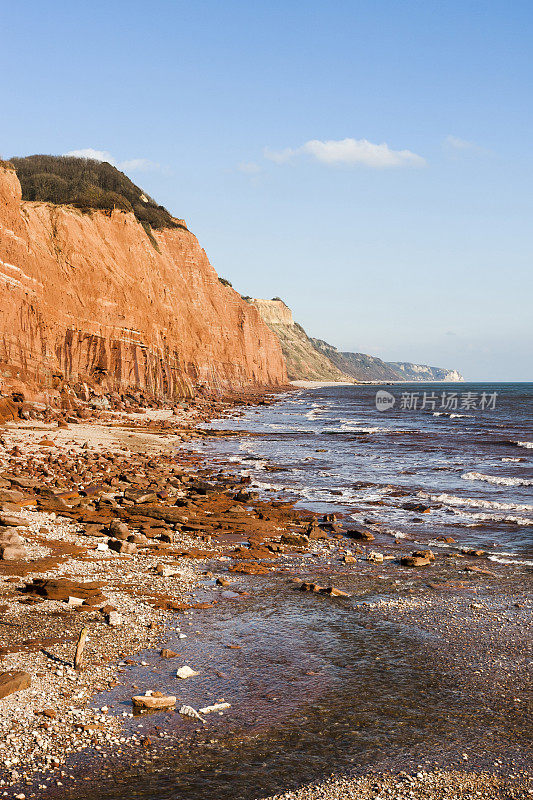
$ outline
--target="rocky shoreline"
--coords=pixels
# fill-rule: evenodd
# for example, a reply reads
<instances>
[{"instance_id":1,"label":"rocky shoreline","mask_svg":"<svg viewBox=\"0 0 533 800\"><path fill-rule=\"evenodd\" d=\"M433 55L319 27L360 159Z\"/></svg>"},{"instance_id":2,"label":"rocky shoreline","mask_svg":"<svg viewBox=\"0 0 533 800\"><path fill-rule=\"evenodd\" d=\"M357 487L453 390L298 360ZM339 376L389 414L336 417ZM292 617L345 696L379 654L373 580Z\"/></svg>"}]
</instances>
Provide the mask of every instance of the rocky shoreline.
<instances>
[{"instance_id":1,"label":"rocky shoreline","mask_svg":"<svg viewBox=\"0 0 533 800\"><path fill-rule=\"evenodd\" d=\"M204 427L211 418L234 411L236 400L215 402L201 399L184 407L119 409L79 407L61 411L30 409L0 429L0 570L0 669L9 692L0 701L0 797L40 797L45 792L61 796L65 782L76 779L72 766L78 754L134 753L152 746L143 733L125 731L119 716L93 704L93 696L121 685L121 673L141 650L155 649L177 669L195 668L164 646L165 624L179 614L186 625L191 614L224 602L225 588L245 598L248 592L239 581L282 572L306 593L342 598L348 596L338 572L357 570L364 605L364 583L375 581L376 570L402 570L407 576L424 576L424 602L402 597L397 603L367 604L368 613L417 616L419 624L431 625L444 596L465 588L450 580L450 559L438 559L428 550L413 550L407 541L384 547L369 530L352 525L348 531L334 516L323 518L278 500L265 501L249 485L249 479L205 462L197 453L185 450L188 441L206 436L232 435ZM379 797L528 797L527 777L519 764L516 778L479 777L481 789L474 791L471 776L457 772L443 777L361 778L337 782L276 797L290 798ZM493 609L474 596L460 602L469 615L489 613L489 633L503 625L509 604L515 599L514 630L528 632L523 597L515 592L500 609ZM498 574L483 565L481 554L456 551L454 567L475 593ZM134 690L150 706L164 705L168 698L157 686L143 685ZM80 666L75 668L76 647L84 630L87 636ZM201 592L207 576L215 584L209 596ZM268 403L275 399L258 396L245 402ZM456 605L443 624L453 627ZM500 566L498 576L505 585L506 569ZM432 569L429 590L424 567ZM515 678L509 673L509 690Z\"/></svg>"}]
</instances>

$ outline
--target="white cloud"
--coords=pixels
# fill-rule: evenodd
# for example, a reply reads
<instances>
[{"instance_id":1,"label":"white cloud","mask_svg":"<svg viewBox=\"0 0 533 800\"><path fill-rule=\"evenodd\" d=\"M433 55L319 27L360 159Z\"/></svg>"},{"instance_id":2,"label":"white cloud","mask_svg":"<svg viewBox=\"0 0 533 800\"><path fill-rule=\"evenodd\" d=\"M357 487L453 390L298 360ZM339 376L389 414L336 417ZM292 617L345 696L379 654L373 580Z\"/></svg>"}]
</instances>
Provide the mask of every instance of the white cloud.
<instances>
[{"instance_id":1,"label":"white cloud","mask_svg":"<svg viewBox=\"0 0 533 800\"><path fill-rule=\"evenodd\" d=\"M241 172L248 174L256 174L261 172L261 167L257 164L253 162L242 162L237 165L237 169Z\"/></svg>"},{"instance_id":2,"label":"white cloud","mask_svg":"<svg viewBox=\"0 0 533 800\"><path fill-rule=\"evenodd\" d=\"M139 158L127 160L120 162L116 161L108 151L98 150L91 148L83 148L85 149L73 150L62 155L91 159L101 162L107 162L121 170L128 171L148 171L160 169L160 165L147 159Z\"/></svg>"},{"instance_id":3,"label":"white cloud","mask_svg":"<svg viewBox=\"0 0 533 800\"><path fill-rule=\"evenodd\" d=\"M332 166L357 166L361 165L377 169L402 166L425 166L425 159L409 150L394 150L385 143L379 144L372 143L365 139L346 138L341 140L311 140L297 148L289 148L279 151L273 151L268 148L264 149L264 157L280 164L289 162L298 156L307 155L324 164Z\"/></svg>"},{"instance_id":4,"label":"white cloud","mask_svg":"<svg viewBox=\"0 0 533 800\"><path fill-rule=\"evenodd\" d=\"M91 159L101 162L107 162L113 165L117 164L109 152L98 150L91 148L84 148L86 149L73 150L63 154L64 156L68 156Z\"/></svg>"}]
</instances>

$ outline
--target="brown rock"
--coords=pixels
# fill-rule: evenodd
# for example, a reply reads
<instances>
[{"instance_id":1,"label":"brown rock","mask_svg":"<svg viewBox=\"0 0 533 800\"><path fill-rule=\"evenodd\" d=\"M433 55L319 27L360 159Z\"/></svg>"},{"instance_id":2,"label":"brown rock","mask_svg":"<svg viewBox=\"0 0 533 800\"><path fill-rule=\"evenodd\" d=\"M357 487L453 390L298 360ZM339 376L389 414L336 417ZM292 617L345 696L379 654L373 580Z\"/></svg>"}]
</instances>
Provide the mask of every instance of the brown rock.
<instances>
[{"instance_id":1,"label":"brown rock","mask_svg":"<svg viewBox=\"0 0 533 800\"><path fill-rule=\"evenodd\" d=\"M332 596L341 597L348 597L352 596L348 593L335 587L331 586L332 587L326 587L320 590L320 593Z\"/></svg>"},{"instance_id":2,"label":"brown rock","mask_svg":"<svg viewBox=\"0 0 533 800\"><path fill-rule=\"evenodd\" d=\"M469 565L465 567L465 571L468 572L492 577L496 577L496 573L492 571L478 567L473 565Z\"/></svg>"},{"instance_id":3,"label":"brown rock","mask_svg":"<svg viewBox=\"0 0 533 800\"><path fill-rule=\"evenodd\" d=\"M303 534L291 533L286 533L281 536L281 542L289 546L306 547L309 543L309 537Z\"/></svg>"},{"instance_id":4,"label":"brown rock","mask_svg":"<svg viewBox=\"0 0 533 800\"><path fill-rule=\"evenodd\" d=\"M373 541L375 537L371 532L359 526L350 528L345 531L345 535L353 539L365 541Z\"/></svg>"},{"instance_id":5,"label":"brown rock","mask_svg":"<svg viewBox=\"0 0 533 800\"><path fill-rule=\"evenodd\" d=\"M415 567L420 567L429 565L431 563L430 559L422 556L417 556L414 555L410 556L405 556L400 559L400 563L404 566Z\"/></svg>"},{"instance_id":6,"label":"brown rock","mask_svg":"<svg viewBox=\"0 0 533 800\"><path fill-rule=\"evenodd\" d=\"M3 512L0 512L0 526L11 527L29 527L29 523L26 519Z\"/></svg>"},{"instance_id":7,"label":"brown rock","mask_svg":"<svg viewBox=\"0 0 533 800\"><path fill-rule=\"evenodd\" d=\"M178 654L170 649L165 648L160 651L160 656L163 658L173 658L178 656Z\"/></svg>"},{"instance_id":8,"label":"brown rock","mask_svg":"<svg viewBox=\"0 0 533 800\"><path fill-rule=\"evenodd\" d=\"M22 560L27 557L27 553L25 548L15 544L12 545L8 544L0 544L0 559L6 561Z\"/></svg>"},{"instance_id":9,"label":"brown rock","mask_svg":"<svg viewBox=\"0 0 533 800\"><path fill-rule=\"evenodd\" d=\"M435 556L434 554L431 550L428 549L424 550L418 550L413 552L412 555L415 557L417 557L429 559L429 561L435 561Z\"/></svg>"},{"instance_id":10,"label":"brown rock","mask_svg":"<svg viewBox=\"0 0 533 800\"><path fill-rule=\"evenodd\" d=\"M27 593L36 594L52 600L67 601L72 596L84 599L99 596L105 599L101 594L101 589L105 584L102 582L79 582L70 580L65 578L51 579L36 578L23 589Z\"/></svg>"},{"instance_id":11,"label":"brown rock","mask_svg":"<svg viewBox=\"0 0 533 800\"><path fill-rule=\"evenodd\" d=\"M31 685L31 677L28 672L20 671L10 671L6 672L0 673L0 699L4 698L9 695L27 688Z\"/></svg>"},{"instance_id":12,"label":"brown rock","mask_svg":"<svg viewBox=\"0 0 533 800\"><path fill-rule=\"evenodd\" d=\"M121 554L125 554L132 555L137 552L137 545L132 542L126 541L122 541L115 539L108 539L108 547L112 550Z\"/></svg>"},{"instance_id":13,"label":"brown rock","mask_svg":"<svg viewBox=\"0 0 533 800\"><path fill-rule=\"evenodd\" d=\"M11 503L19 503L24 500L24 495L20 492L16 490L8 489L0 489L0 502Z\"/></svg>"},{"instance_id":14,"label":"brown rock","mask_svg":"<svg viewBox=\"0 0 533 800\"><path fill-rule=\"evenodd\" d=\"M161 695L161 693L154 693L150 695L142 695L132 696L132 703L134 708L143 709L161 709L175 707L177 698L174 696L169 696Z\"/></svg>"},{"instance_id":15,"label":"brown rock","mask_svg":"<svg viewBox=\"0 0 533 800\"><path fill-rule=\"evenodd\" d=\"M14 421L19 419L19 406L10 399L5 397L0 397L0 424L10 421Z\"/></svg>"}]
</instances>

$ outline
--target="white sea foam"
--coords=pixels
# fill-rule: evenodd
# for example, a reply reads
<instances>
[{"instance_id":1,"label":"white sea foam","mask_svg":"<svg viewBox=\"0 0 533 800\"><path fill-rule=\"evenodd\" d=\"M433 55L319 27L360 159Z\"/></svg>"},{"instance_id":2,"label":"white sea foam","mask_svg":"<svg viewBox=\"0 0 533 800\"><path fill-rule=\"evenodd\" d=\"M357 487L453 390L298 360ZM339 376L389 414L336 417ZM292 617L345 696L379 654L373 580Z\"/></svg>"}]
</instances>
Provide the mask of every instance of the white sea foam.
<instances>
[{"instance_id":1,"label":"white sea foam","mask_svg":"<svg viewBox=\"0 0 533 800\"><path fill-rule=\"evenodd\" d=\"M474 415L456 413L452 413L443 411L432 412L433 417L434 416L449 416L450 419L455 418L472 418L473 416Z\"/></svg>"},{"instance_id":2,"label":"white sea foam","mask_svg":"<svg viewBox=\"0 0 533 800\"><path fill-rule=\"evenodd\" d=\"M522 457L502 457L501 460L503 462L520 462L524 460Z\"/></svg>"},{"instance_id":3,"label":"white sea foam","mask_svg":"<svg viewBox=\"0 0 533 800\"><path fill-rule=\"evenodd\" d=\"M486 500L482 498L478 498L460 497L444 493L440 494L434 494L421 491L417 493L420 497L452 506L462 506L487 508L497 510L506 510L524 512L533 512L533 505L527 504L504 503L500 502Z\"/></svg>"},{"instance_id":4,"label":"white sea foam","mask_svg":"<svg viewBox=\"0 0 533 800\"><path fill-rule=\"evenodd\" d=\"M533 442L525 441L516 441L511 443L515 444L520 447L521 447L529 449L533 449Z\"/></svg>"},{"instance_id":5,"label":"white sea foam","mask_svg":"<svg viewBox=\"0 0 533 800\"><path fill-rule=\"evenodd\" d=\"M487 558L491 561L496 562L501 564L520 565L533 566L533 560L529 560L507 559L503 558L499 555L492 555Z\"/></svg>"},{"instance_id":6,"label":"white sea foam","mask_svg":"<svg viewBox=\"0 0 533 800\"><path fill-rule=\"evenodd\" d=\"M533 480L521 478L515 478L503 476L493 476L475 472L466 472L461 477L466 480L475 480L482 481L497 485L514 486L533 486Z\"/></svg>"},{"instance_id":7,"label":"white sea foam","mask_svg":"<svg viewBox=\"0 0 533 800\"><path fill-rule=\"evenodd\" d=\"M487 514L483 513L471 513L464 515L469 518L485 522L492 522L513 524L519 526L533 526L533 519L510 515Z\"/></svg>"},{"instance_id":8,"label":"white sea foam","mask_svg":"<svg viewBox=\"0 0 533 800\"><path fill-rule=\"evenodd\" d=\"M369 427L357 425L353 425L346 423L341 426L341 430L351 432L371 433L386 432L387 429L382 428L378 427Z\"/></svg>"}]
</instances>

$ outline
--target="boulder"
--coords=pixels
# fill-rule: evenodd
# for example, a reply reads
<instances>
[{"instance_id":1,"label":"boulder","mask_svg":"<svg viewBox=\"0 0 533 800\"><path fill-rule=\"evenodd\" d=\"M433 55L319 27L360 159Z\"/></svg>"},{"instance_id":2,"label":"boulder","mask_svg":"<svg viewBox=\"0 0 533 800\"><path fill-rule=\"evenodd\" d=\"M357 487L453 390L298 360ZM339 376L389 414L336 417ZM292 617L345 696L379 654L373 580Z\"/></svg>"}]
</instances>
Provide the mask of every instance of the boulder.
<instances>
[{"instance_id":1,"label":"boulder","mask_svg":"<svg viewBox=\"0 0 533 800\"><path fill-rule=\"evenodd\" d=\"M109 531L112 536L117 539L126 540L131 533L131 532L127 524L118 519L114 519L109 526Z\"/></svg>"}]
</instances>

